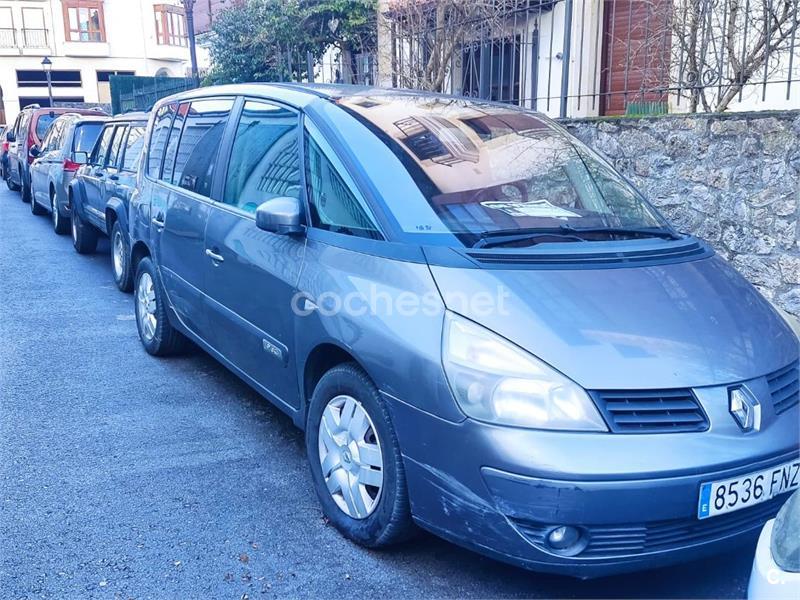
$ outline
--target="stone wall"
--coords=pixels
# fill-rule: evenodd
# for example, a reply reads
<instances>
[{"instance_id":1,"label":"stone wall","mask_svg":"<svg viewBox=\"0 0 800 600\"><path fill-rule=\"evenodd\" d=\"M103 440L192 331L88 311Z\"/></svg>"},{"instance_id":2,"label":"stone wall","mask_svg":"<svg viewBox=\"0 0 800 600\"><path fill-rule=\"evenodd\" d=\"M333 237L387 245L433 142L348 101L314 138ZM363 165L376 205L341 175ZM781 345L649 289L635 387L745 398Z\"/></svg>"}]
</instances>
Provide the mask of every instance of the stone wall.
<instances>
[{"instance_id":1,"label":"stone wall","mask_svg":"<svg viewBox=\"0 0 800 600\"><path fill-rule=\"evenodd\" d=\"M690 232L708 241L770 299L789 312L800 315L800 111L719 114L717 115L672 115L657 117L564 120L562 124L572 133L606 157L640 189L680 230Z\"/></svg>"}]
</instances>

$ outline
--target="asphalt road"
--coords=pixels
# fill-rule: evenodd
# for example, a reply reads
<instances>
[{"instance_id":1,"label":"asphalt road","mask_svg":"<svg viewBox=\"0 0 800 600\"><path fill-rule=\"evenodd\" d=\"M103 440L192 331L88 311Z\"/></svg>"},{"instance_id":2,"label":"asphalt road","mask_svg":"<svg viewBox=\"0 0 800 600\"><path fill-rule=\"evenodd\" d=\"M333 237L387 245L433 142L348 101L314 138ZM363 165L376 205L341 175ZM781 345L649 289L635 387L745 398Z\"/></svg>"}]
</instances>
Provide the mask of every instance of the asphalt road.
<instances>
[{"instance_id":1,"label":"asphalt road","mask_svg":"<svg viewBox=\"0 0 800 600\"><path fill-rule=\"evenodd\" d=\"M588 581L535 574L492 561L425 534L401 547L379 552L362 549L344 539L324 521L312 489L300 434L291 421L200 350L182 358L155 359L141 349L135 326L132 297L118 292L113 282L105 239L94 256L77 256L68 237L56 237L47 218L31 216L27 205L0 183L0 539L0 598L193 598L324 597L348 595L359 597L744 597L754 548L743 548L709 561L622 577Z\"/></svg>"}]
</instances>

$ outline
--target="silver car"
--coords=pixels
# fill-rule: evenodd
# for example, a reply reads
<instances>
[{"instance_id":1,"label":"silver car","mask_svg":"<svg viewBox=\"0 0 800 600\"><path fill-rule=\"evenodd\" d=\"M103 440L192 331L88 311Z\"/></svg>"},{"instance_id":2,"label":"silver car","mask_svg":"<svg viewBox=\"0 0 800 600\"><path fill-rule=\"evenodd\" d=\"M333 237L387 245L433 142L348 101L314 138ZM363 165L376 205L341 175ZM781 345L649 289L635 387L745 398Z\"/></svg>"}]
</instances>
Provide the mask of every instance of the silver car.
<instances>
[{"instance_id":1,"label":"silver car","mask_svg":"<svg viewBox=\"0 0 800 600\"><path fill-rule=\"evenodd\" d=\"M201 88L160 100L153 110L128 214L137 326L144 350L156 356L175 352L190 338L303 427L313 485L327 520L349 539L372 548L400 541L420 527L478 552L530 569L582 577L603 576L704 558L751 540L800 482L800 344L789 323L707 243L675 229L608 163L544 116L513 106L426 93L346 86L250 84Z\"/></svg>"},{"instance_id":2,"label":"silver car","mask_svg":"<svg viewBox=\"0 0 800 600\"><path fill-rule=\"evenodd\" d=\"M69 231L70 213L67 190L79 167L86 163L105 122L109 118L103 116L85 115L74 113L67 113L57 118L51 125L42 141L41 146L33 146L30 152L36 159L31 166L31 183L32 193L31 212L36 215L51 213L55 233L64 234Z\"/></svg>"}]
</instances>

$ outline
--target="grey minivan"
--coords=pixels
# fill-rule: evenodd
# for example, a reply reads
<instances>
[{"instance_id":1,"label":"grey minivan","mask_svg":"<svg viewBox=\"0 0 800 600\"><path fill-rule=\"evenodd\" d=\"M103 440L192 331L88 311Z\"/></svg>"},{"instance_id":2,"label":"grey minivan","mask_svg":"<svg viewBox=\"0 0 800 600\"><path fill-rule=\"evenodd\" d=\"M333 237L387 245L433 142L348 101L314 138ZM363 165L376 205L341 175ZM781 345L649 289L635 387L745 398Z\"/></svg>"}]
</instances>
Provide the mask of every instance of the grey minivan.
<instances>
[{"instance_id":1,"label":"grey minivan","mask_svg":"<svg viewBox=\"0 0 800 600\"><path fill-rule=\"evenodd\" d=\"M587 577L659 566L719 552L754 537L800 481L798 390L800 344L790 322L703 241L677 231L610 165L545 117L513 106L423 93L350 87L256 84L207 88L160 100L149 121L130 217L136 320L142 345L153 356L178 352L191 339L295 420L304 431L313 482L324 514L345 536L367 547L381 547L409 537L417 526L479 552L531 569Z\"/></svg>"}]
</instances>

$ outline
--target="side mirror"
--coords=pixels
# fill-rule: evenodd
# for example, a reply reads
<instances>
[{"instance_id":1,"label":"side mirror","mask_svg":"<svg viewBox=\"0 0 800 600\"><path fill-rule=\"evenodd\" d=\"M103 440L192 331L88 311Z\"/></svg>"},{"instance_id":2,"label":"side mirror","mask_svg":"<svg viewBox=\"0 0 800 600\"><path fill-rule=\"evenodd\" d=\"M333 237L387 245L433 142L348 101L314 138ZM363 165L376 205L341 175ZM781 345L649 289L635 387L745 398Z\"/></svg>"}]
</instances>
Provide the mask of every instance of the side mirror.
<instances>
[{"instance_id":1,"label":"side mirror","mask_svg":"<svg viewBox=\"0 0 800 600\"><path fill-rule=\"evenodd\" d=\"M7 132L5 137L7 142L12 143L16 142L16 137L13 132L9 131L10 132Z\"/></svg>"},{"instance_id":2,"label":"side mirror","mask_svg":"<svg viewBox=\"0 0 800 600\"><path fill-rule=\"evenodd\" d=\"M304 227L301 221L301 207L299 199L287 196L274 198L259 205L256 210L256 226L265 231L285 235L294 235L304 232Z\"/></svg>"},{"instance_id":3,"label":"side mirror","mask_svg":"<svg viewBox=\"0 0 800 600\"><path fill-rule=\"evenodd\" d=\"M89 157L87 152L82 151L74 152L74 161L76 164L83 165L88 164Z\"/></svg>"},{"instance_id":4,"label":"side mirror","mask_svg":"<svg viewBox=\"0 0 800 600\"><path fill-rule=\"evenodd\" d=\"M41 154L40 149L36 144L29 149L29 155L30 157L35 159L36 158Z\"/></svg>"}]
</instances>

